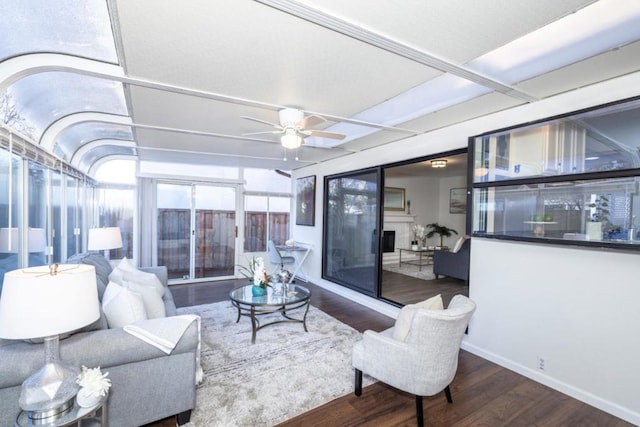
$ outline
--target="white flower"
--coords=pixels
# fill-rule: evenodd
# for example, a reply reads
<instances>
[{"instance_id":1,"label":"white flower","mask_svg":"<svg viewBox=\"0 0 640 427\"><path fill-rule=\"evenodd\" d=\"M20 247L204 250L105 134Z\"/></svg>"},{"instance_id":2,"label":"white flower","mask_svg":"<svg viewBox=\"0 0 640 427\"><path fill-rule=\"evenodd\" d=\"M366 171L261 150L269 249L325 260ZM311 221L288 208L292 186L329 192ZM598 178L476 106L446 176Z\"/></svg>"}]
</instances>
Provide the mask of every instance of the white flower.
<instances>
[{"instance_id":1,"label":"white flower","mask_svg":"<svg viewBox=\"0 0 640 427\"><path fill-rule=\"evenodd\" d=\"M85 366L82 366L82 371L78 376L75 382L88 391L90 395L94 395L105 396L111 386L111 380L107 378L109 372L102 374L99 367L90 369Z\"/></svg>"}]
</instances>

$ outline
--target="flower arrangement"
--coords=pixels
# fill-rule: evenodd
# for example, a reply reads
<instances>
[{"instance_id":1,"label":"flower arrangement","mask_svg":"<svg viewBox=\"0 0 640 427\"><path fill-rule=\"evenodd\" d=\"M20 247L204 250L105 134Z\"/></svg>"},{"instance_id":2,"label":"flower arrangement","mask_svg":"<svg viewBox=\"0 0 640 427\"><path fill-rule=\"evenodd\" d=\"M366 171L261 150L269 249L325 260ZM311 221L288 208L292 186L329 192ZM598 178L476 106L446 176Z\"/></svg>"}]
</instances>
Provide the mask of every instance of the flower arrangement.
<instances>
[{"instance_id":1,"label":"flower arrangement","mask_svg":"<svg viewBox=\"0 0 640 427\"><path fill-rule=\"evenodd\" d=\"M76 383L86 390L86 395L99 396L105 396L111 386L111 380L107 378L108 372L103 374L100 369L100 367L90 369L85 366L82 366L82 372L77 376Z\"/></svg>"},{"instance_id":2,"label":"flower arrangement","mask_svg":"<svg viewBox=\"0 0 640 427\"><path fill-rule=\"evenodd\" d=\"M240 268L240 273L244 275L247 278L251 280L254 286L258 286L264 288L268 287L269 279L264 265L264 261L262 257L251 257L247 267L243 266L239 266Z\"/></svg>"},{"instance_id":3,"label":"flower arrangement","mask_svg":"<svg viewBox=\"0 0 640 427\"><path fill-rule=\"evenodd\" d=\"M414 234L414 239L412 243L415 242L416 245L420 240L422 243L424 247L426 244L426 230L425 226L418 224L414 224L412 228L413 236Z\"/></svg>"}]
</instances>

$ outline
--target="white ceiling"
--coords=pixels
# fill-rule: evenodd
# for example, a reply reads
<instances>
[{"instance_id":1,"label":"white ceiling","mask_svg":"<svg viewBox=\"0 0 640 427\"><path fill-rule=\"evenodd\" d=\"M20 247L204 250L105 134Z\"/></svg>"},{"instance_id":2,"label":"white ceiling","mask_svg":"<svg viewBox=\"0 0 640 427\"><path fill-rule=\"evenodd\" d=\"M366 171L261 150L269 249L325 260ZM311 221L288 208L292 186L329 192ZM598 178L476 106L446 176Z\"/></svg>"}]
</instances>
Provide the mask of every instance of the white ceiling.
<instances>
[{"instance_id":1,"label":"white ceiling","mask_svg":"<svg viewBox=\"0 0 640 427\"><path fill-rule=\"evenodd\" d=\"M598 23L605 22L623 4L635 11L625 24L640 29L640 0L465 0L406 0L401 2L376 0L194 0L187 2L164 0L107 0L119 63L124 73L125 93L139 158L145 160L245 166L290 170L353 153L511 107L640 70L640 30L630 30L624 41L606 44L610 33L596 28L590 43L598 51L575 56L567 47L574 32L556 34L557 57L567 57L566 63L518 82L501 77L506 70L480 69L473 61L521 37L562 20L572 19L598 5ZM294 107L325 117L328 121L314 128L348 129L346 142L333 148L319 148L325 141L309 138L298 152L285 152L274 135L242 136L247 133L271 130L268 126L240 118L245 115L277 123L279 108ZM447 73L452 80L444 89L429 89L420 95L401 95ZM525 58L521 64L531 70L547 65L547 59L526 59L538 46L528 46L515 52ZM471 81L484 91L470 99L458 98L456 90ZM359 120L368 122L366 136L357 136L355 130L339 127ZM383 104L389 109L372 117L367 111ZM411 113L395 111L407 104L413 105Z\"/></svg>"}]
</instances>

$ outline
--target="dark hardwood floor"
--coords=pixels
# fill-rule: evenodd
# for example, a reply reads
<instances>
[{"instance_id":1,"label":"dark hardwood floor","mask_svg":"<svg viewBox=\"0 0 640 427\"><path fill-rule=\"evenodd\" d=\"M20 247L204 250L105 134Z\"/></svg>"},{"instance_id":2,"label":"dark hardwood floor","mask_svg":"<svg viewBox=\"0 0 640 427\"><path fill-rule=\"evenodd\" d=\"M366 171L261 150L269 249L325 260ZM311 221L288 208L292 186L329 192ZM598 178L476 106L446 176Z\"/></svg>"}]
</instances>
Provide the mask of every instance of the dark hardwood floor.
<instances>
[{"instance_id":1,"label":"dark hardwood floor","mask_svg":"<svg viewBox=\"0 0 640 427\"><path fill-rule=\"evenodd\" d=\"M465 426L536 426L541 427L574 426L615 427L632 425L615 417L465 351L461 351L457 374L451 386L453 404L448 404L443 393L424 399L425 425L434 427ZM351 394L337 399L306 413L280 424L281 427L306 426L415 426L415 400L412 396L380 383L376 383L363 389L361 398ZM314 285L301 283L312 290L312 304L361 332L367 329L380 331L393 325L394 320ZM210 303L227 299L230 290L246 283L243 279L172 286L177 307ZM163 427L176 426L173 418L151 424L146 427Z\"/></svg>"},{"instance_id":2,"label":"dark hardwood floor","mask_svg":"<svg viewBox=\"0 0 640 427\"><path fill-rule=\"evenodd\" d=\"M388 300L405 305L419 302L438 294L442 295L444 306L446 307L453 296L459 294L469 296L469 289L468 285L465 281L457 279L445 277L441 277L433 280L426 280L382 269L382 282L381 296Z\"/></svg>"}]
</instances>

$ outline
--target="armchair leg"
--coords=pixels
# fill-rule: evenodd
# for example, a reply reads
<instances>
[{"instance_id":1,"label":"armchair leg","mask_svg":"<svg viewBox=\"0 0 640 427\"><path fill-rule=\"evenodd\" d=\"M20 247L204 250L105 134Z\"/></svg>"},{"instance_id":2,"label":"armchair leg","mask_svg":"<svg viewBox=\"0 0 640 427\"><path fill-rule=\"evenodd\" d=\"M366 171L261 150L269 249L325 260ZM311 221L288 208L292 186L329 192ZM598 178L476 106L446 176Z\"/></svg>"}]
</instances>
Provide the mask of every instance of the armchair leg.
<instances>
[{"instance_id":1,"label":"armchair leg","mask_svg":"<svg viewBox=\"0 0 640 427\"><path fill-rule=\"evenodd\" d=\"M448 403L453 403L451 394L449 385L444 390Z\"/></svg>"},{"instance_id":2,"label":"armchair leg","mask_svg":"<svg viewBox=\"0 0 640 427\"><path fill-rule=\"evenodd\" d=\"M417 425L419 427L424 427L423 408L423 400L422 396L420 396L416 395L416 405Z\"/></svg>"},{"instance_id":3,"label":"armchair leg","mask_svg":"<svg viewBox=\"0 0 640 427\"><path fill-rule=\"evenodd\" d=\"M355 369L355 390L354 392L356 396L361 396L362 392L362 371L358 369Z\"/></svg>"}]
</instances>

